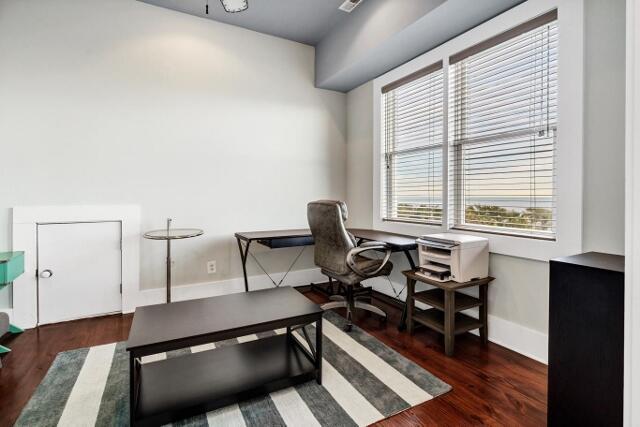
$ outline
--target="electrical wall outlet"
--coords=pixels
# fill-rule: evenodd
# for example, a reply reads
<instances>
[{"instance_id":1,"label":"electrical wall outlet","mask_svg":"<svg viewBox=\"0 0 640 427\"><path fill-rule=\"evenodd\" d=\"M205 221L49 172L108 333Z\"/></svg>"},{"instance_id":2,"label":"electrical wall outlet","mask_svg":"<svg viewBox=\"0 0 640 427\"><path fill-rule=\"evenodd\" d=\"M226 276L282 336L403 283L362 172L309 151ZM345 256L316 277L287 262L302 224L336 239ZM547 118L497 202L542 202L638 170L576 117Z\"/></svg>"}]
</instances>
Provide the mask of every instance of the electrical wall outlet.
<instances>
[{"instance_id":1,"label":"electrical wall outlet","mask_svg":"<svg viewBox=\"0 0 640 427\"><path fill-rule=\"evenodd\" d=\"M215 274L217 270L216 263L216 261L214 260L207 262L207 273L210 274Z\"/></svg>"}]
</instances>

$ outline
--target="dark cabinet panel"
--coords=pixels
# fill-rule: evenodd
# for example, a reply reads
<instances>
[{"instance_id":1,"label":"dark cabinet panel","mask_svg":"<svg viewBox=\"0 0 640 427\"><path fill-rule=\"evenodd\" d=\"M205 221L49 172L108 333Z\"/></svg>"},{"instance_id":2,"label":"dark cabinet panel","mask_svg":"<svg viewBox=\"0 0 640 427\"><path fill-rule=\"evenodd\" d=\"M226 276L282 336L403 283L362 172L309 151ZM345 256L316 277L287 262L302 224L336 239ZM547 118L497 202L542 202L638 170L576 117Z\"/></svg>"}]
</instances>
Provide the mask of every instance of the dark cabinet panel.
<instances>
[{"instance_id":1,"label":"dark cabinet panel","mask_svg":"<svg viewBox=\"0 0 640 427\"><path fill-rule=\"evenodd\" d=\"M579 255L551 260L550 265L548 420L550 426L578 425L583 426L622 425L623 405L624 321L624 257L615 255L590 252Z\"/></svg>"}]
</instances>

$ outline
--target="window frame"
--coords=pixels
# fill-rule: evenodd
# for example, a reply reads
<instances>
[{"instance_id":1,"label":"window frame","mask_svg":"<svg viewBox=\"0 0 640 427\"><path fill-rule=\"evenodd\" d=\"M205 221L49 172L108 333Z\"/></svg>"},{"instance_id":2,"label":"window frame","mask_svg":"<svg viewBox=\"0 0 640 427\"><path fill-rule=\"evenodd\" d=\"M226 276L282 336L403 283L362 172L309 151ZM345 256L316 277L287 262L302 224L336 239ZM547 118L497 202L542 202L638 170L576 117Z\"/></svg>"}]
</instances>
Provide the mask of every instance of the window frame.
<instances>
[{"instance_id":1,"label":"window frame","mask_svg":"<svg viewBox=\"0 0 640 427\"><path fill-rule=\"evenodd\" d=\"M380 214L383 221L419 224L428 225L439 226L447 220L441 206L440 221L430 220L423 221L416 219L408 218L392 217L388 214L394 210L394 204L395 194L390 190L394 185L394 168L389 166L390 162L393 166L393 159L406 154L440 152L440 168L442 172L444 167L444 162L442 157L444 148L444 135L441 135L442 142L438 144L430 144L418 147L413 147L406 149L395 149L387 150L387 136L388 132L386 120L381 120L382 131L383 136L380 148L384 153L384 162L387 169L387 173L380 172L381 176L381 208ZM381 100L384 105L381 114L386 117L388 112L386 108L386 96L403 87L411 84L425 77L430 77L437 73L441 75L442 81L441 91L443 101L446 96L446 89L444 86L444 73L442 61L439 61L413 73L399 80L382 87L382 96ZM443 123L445 117L444 112L445 111L441 111ZM382 152L379 160L383 161ZM383 168L381 163L378 167ZM443 199L442 205L446 204ZM382 196L383 191L386 196ZM442 110L442 104L439 108ZM387 215L383 213L385 210Z\"/></svg>"},{"instance_id":2,"label":"window frame","mask_svg":"<svg viewBox=\"0 0 640 427\"><path fill-rule=\"evenodd\" d=\"M489 239L491 253L547 261L552 258L580 252L582 248L583 122L583 0L529 0L377 78L373 82L373 227L381 230L413 235L446 232L483 236ZM520 235L504 233L498 229L485 231L454 228L450 220L451 196L449 189L450 145L448 128L449 124L449 61L450 57L555 9L558 15L558 126L556 154L556 229L555 240L544 239L531 235ZM443 225L435 225L408 223L384 220L381 214L381 172L382 116L382 88L438 61L443 61L444 86L443 158Z\"/></svg>"}]
</instances>

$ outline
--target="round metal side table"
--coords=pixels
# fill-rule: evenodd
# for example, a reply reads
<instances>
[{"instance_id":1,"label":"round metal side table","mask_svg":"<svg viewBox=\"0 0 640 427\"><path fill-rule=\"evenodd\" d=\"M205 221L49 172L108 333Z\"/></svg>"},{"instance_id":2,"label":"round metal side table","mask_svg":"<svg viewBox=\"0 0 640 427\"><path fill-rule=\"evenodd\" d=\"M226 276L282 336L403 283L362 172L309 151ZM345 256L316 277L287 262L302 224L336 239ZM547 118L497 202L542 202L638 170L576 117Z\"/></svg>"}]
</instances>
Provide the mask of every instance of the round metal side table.
<instances>
[{"instance_id":1,"label":"round metal side table","mask_svg":"<svg viewBox=\"0 0 640 427\"><path fill-rule=\"evenodd\" d=\"M171 240L177 240L186 239L199 236L204 233L202 229L188 228L180 228L172 229L171 226L172 219L168 218L167 221L167 227L164 229L148 231L143 236L144 238L152 240L161 240L166 241L167 246L166 265L166 302L170 303L171 301Z\"/></svg>"}]
</instances>

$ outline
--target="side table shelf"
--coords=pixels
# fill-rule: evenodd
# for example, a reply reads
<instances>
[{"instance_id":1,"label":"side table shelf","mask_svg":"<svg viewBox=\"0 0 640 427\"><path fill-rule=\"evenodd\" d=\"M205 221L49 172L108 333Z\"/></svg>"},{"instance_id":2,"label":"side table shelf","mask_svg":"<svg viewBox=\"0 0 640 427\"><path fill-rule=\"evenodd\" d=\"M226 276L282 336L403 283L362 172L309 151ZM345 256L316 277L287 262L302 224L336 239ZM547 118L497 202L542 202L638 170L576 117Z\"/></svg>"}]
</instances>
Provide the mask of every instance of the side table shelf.
<instances>
[{"instance_id":1,"label":"side table shelf","mask_svg":"<svg viewBox=\"0 0 640 427\"><path fill-rule=\"evenodd\" d=\"M445 312L438 309L432 308L424 310L416 309L414 312L414 321L424 325L445 335ZM454 321L454 334L456 335L480 328L484 325L480 320L461 313L456 313Z\"/></svg>"},{"instance_id":2,"label":"side table shelf","mask_svg":"<svg viewBox=\"0 0 640 427\"><path fill-rule=\"evenodd\" d=\"M429 305L439 310L444 311L445 290L437 288L425 291L417 292L414 295L415 300ZM481 300L461 293L456 293L455 304L455 312L458 312L480 306L482 305Z\"/></svg>"},{"instance_id":3,"label":"side table shelf","mask_svg":"<svg viewBox=\"0 0 640 427\"><path fill-rule=\"evenodd\" d=\"M455 335L461 334L472 330L479 329L481 339L484 345L488 342L487 306L488 300L487 295L488 285L495 278L489 277L462 283L452 281L442 282L430 279L418 274L412 270L402 272L407 280L407 295L408 331L412 335L416 322L445 335L445 352L447 356L452 356L454 352ZM461 289L479 286L479 299L456 291ZM415 285L417 281L436 287L425 291L415 292ZM479 306L479 317L475 318L460 312ZM423 310L415 307L416 301L426 304L433 308Z\"/></svg>"}]
</instances>

